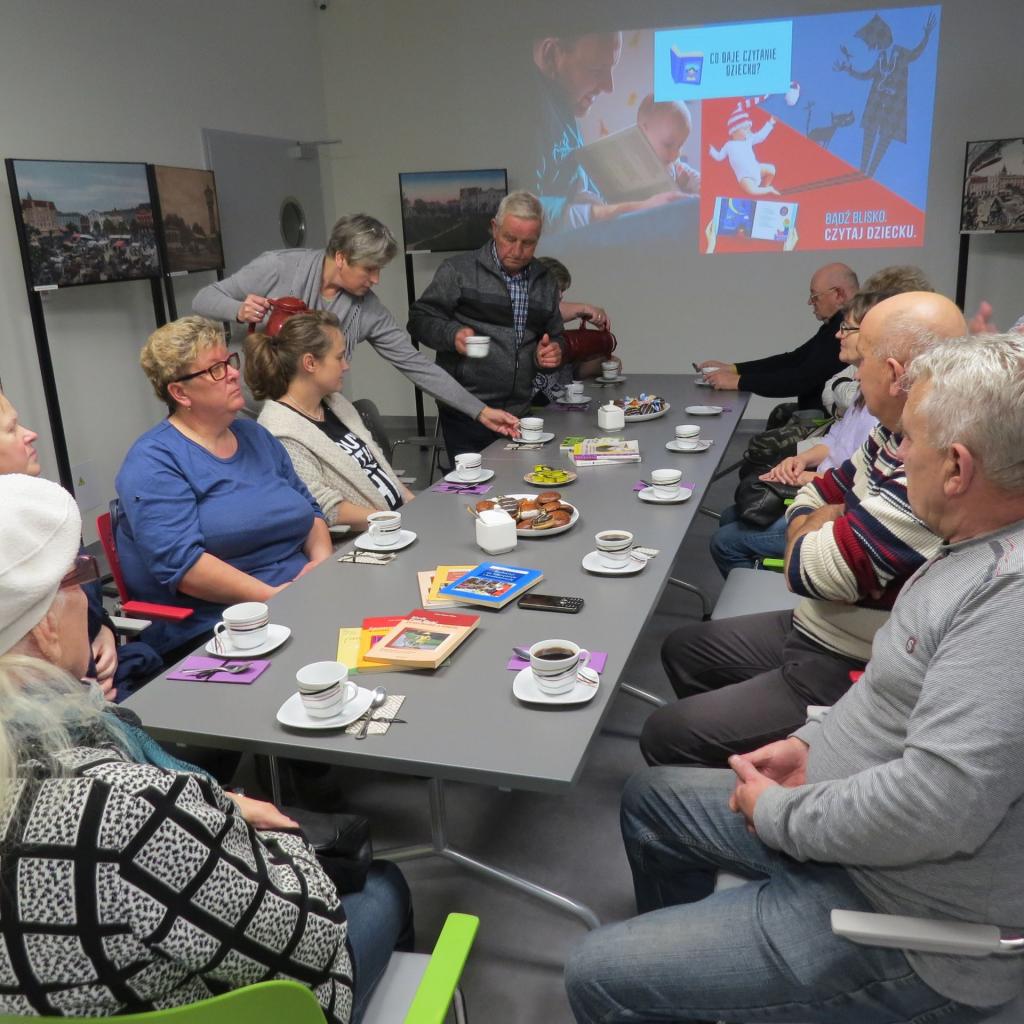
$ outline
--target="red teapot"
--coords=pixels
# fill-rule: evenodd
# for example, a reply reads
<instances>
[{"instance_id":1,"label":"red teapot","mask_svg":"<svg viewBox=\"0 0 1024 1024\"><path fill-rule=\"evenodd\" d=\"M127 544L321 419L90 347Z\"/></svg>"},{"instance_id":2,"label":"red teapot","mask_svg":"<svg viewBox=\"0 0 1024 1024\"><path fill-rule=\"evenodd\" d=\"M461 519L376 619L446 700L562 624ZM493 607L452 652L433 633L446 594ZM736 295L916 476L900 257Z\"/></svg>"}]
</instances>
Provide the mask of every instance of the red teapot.
<instances>
[{"instance_id":1,"label":"red teapot","mask_svg":"<svg viewBox=\"0 0 1024 1024\"><path fill-rule=\"evenodd\" d=\"M290 296L286 296L269 300L271 311L269 317L263 330L265 334L271 337L276 336L285 322L292 316L297 314L312 311L301 298ZM254 333L257 325L250 323L249 328L249 333Z\"/></svg>"}]
</instances>

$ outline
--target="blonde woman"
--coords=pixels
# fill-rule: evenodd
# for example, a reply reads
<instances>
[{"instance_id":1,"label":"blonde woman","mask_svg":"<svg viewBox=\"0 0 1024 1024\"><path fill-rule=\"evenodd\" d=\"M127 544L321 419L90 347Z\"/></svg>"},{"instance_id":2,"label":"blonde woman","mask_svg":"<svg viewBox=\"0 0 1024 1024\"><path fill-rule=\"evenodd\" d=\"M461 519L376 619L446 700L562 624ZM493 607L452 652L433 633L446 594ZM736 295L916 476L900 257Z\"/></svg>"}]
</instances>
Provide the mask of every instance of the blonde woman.
<instances>
[{"instance_id":1,"label":"blonde woman","mask_svg":"<svg viewBox=\"0 0 1024 1024\"><path fill-rule=\"evenodd\" d=\"M255 397L266 401L257 421L281 441L299 475L322 509L329 523L360 531L366 529L368 515L376 511L397 509L415 497L400 480L366 429L355 407L339 393L347 370L346 345L336 315L323 311L292 315L275 336L251 334L246 342L245 378Z\"/></svg>"}]
</instances>

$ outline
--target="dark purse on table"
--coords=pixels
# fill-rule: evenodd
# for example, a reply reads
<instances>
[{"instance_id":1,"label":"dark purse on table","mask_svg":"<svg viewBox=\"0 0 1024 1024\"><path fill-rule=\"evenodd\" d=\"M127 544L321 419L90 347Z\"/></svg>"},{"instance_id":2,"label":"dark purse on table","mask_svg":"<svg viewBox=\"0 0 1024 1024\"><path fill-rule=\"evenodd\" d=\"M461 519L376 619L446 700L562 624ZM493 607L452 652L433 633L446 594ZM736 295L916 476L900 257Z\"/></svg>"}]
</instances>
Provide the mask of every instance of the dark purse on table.
<instances>
[{"instance_id":1,"label":"dark purse on table","mask_svg":"<svg viewBox=\"0 0 1024 1024\"><path fill-rule=\"evenodd\" d=\"M734 496L734 502L738 517L744 522L755 527L768 528L782 516L785 510L785 500L793 498L801 490L799 486L760 480L757 476L751 475L741 479Z\"/></svg>"}]
</instances>

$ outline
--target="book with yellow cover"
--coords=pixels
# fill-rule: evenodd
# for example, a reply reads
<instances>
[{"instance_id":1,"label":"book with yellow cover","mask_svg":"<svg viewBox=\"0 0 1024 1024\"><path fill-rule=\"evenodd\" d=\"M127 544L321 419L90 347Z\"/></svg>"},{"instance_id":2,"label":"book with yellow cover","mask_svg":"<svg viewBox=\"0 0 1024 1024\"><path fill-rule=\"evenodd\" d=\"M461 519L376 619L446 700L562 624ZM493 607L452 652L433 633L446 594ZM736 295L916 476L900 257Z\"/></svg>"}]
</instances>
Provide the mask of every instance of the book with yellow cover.
<instances>
[{"instance_id":1,"label":"book with yellow cover","mask_svg":"<svg viewBox=\"0 0 1024 1024\"><path fill-rule=\"evenodd\" d=\"M445 565L437 566L433 571L433 578L427 599L422 606L426 608L437 605L442 602L449 606L453 606L457 603L439 594L440 589L460 578L473 569L474 565Z\"/></svg>"}]
</instances>

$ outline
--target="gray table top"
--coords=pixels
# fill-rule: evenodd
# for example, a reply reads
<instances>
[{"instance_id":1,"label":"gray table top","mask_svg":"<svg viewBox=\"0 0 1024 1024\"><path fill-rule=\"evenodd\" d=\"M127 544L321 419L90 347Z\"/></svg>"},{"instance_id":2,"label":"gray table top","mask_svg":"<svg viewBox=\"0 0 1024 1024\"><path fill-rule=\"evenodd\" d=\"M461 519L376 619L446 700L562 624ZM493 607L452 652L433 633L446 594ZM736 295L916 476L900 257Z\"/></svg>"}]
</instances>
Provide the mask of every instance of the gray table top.
<instances>
[{"instance_id":1,"label":"gray table top","mask_svg":"<svg viewBox=\"0 0 1024 1024\"><path fill-rule=\"evenodd\" d=\"M508 451L500 440L486 450L484 465L496 471L491 494L536 492L521 479L536 464L569 465L557 442L569 435L597 436L596 409L604 400L644 391L665 397L673 408L661 418L628 426L623 436L640 440L642 464L580 469L579 480L558 489L581 510L579 522L566 534L534 540L520 539L516 550L493 560L544 570L537 592L585 597L583 612L570 616L523 610L513 603L498 611L479 609L481 620L474 634L456 651L450 664L433 672L384 672L355 677L357 682L407 696L399 716L409 723L359 742L339 731L292 730L276 723L277 708L295 691L295 673L304 663L335 658L339 626L358 626L366 616L402 614L420 605L416 572L443 564L475 564L488 558L474 543L474 523L463 507L476 497L425 492L403 510L403 526L416 531L418 539L387 565L340 564L330 559L272 599L272 621L291 627L291 639L270 655L271 667L251 686L154 680L126 702L157 738L413 774L535 790L557 790L574 784L611 702L626 660L658 601L691 520L747 404L747 394L720 395L695 385L693 375L631 375L622 385L600 389L589 382L586 390L595 399L584 413L544 410L545 427L556 435L541 451ZM521 704L512 694L514 673L505 669L513 646L556 637L574 640L589 650L609 652L599 691L589 703L565 708ZM589 574L580 565L598 531L611 528L629 528L639 544L660 549L660 554L635 576L607 577ZM640 502L632 487L659 467L678 467L695 490L686 503L660 506ZM665 450L676 423L695 422L715 444L705 453L674 454ZM684 413L685 405L724 404L723 414L698 418Z\"/></svg>"}]
</instances>

